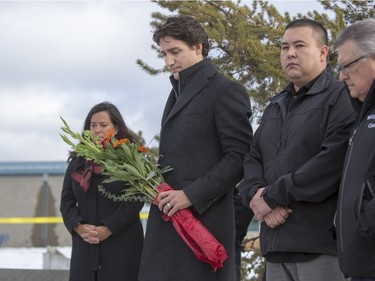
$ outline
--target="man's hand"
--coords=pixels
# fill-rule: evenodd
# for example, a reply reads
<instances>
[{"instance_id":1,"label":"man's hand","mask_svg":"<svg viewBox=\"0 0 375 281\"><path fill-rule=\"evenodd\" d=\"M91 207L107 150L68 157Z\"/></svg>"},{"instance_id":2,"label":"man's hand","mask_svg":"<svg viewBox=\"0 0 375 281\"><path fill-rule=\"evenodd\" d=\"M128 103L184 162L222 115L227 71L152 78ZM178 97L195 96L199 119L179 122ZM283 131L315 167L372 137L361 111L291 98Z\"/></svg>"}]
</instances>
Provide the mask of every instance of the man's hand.
<instances>
[{"instance_id":1,"label":"man's hand","mask_svg":"<svg viewBox=\"0 0 375 281\"><path fill-rule=\"evenodd\" d=\"M184 192L185 191L179 190L168 190L170 191L160 192L158 195L158 200L159 202L158 206L160 211L162 211L170 217L176 213L178 211L189 207L193 205L192 204L191 202Z\"/></svg>"},{"instance_id":2,"label":"man's hand","mask_svg":"<svg viewBox=\"0 0 375 281\"><path fill-rule=\"evenodd\" d=\"M292 213L292 209L286 208L288 207L279 206L275 208L271 210L271 212L264 216L264 220L267 225L271 228L275 228L284 223L289 216L290 213Z\"/></svg>"},{"instance_id":3,"label":"man's hand","mask_svg":"<svg viewBox=\"0 0 375 281\"><path fill-rule=\"evenodd\" d=\"M249 207L253 210L255 218L259 221L263 221L264 220L264 216L271 212L272 210L266 203L261 195L264 189L264 187L260 188L259 188L252 200L251 199Z\"/></svg>"}]
</instances>

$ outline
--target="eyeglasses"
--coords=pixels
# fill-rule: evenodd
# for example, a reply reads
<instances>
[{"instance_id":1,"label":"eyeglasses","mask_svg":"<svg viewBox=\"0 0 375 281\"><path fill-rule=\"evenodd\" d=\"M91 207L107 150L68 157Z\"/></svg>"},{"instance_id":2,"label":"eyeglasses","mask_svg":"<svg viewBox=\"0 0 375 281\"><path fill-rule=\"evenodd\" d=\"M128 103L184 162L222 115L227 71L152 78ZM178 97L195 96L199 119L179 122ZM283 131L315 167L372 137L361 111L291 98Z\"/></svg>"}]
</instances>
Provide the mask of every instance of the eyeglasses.
<instances>
[{"instance_id":1,"label":"eyeglasses","mask_svg":"<svg viewBox=\"0 0 375 281\"><path fill-rule=\"evenodd\" d=\"M352 61L351 62L341 66L342 65L337 65L337 69L338 73L342 72L343 74L348 75L350 71L350 67L354 64L362 59L367 57L365 54L364 56L360 56L360 57Z\"/></svg>"}]
</instances>

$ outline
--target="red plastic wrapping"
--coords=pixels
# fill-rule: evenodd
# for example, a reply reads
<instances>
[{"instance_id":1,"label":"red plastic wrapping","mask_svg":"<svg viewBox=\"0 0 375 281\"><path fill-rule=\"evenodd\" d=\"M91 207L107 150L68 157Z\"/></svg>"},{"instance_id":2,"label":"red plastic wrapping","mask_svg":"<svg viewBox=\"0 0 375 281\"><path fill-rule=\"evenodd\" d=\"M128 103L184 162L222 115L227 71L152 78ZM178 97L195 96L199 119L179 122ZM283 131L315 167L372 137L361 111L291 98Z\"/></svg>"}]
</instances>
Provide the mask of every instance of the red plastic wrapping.
<instances>
[{"instance_id":1,"label":"red plastic wrapping","mask_svg":"<svg viewBox=\"0 0 375 281\"><path fill-rule=\"evenodd\" d=\"M211 265L214 273L219 268L223 268L223 263L228 257L225 249L200 221L195 218L189 208L177 211L174 215L170 217L163 213L163 219L166 221L171 221L175 229L181 237L193 252L198 259ZM166 190L173 190L167 183L162 183L157 188L158 192L168 191ZM152 202L157 205L158 203L157 198Z\"/></svg>"}]
</instances>

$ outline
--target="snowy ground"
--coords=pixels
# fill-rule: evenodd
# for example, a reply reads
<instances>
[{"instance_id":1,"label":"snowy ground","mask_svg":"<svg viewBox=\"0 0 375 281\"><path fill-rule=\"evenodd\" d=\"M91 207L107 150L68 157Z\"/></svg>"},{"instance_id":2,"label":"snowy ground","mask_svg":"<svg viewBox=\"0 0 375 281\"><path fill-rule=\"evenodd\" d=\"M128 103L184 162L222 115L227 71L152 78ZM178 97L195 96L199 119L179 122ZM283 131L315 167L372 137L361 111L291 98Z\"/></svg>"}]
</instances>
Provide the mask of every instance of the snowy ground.
<instances>
[{"instance_id":1,"label":"snowy ground","mask_svg":"<svg viewBox=\"0 0 375 281\"><path fill-rule=\"evenodd\" d=\"M17 269L43 269L43 254L47 252L47 248L9 248L3 247L5 248L0 248L0 268ZM66 257L70 258L71 247L58 247L58 250Z\"/></svg>"},{"instance_id":2,"label":"snowy ground","mask_svg":"<svg viewBox=\"0 0 375 281\"><path fill-rule=\"evenodd\" d=\"M47 252L47 248L15 248L5 247L0 249L0 269L43 269L43 254ZM57 247L57 250L65 256L65 257L70 258L71 252L71 247ZM254 269L247 268L249 272L245 280L253 280L252 278L257 275L254 271ZM246 258L250 258L251 253L243 253L242 256Z\"/></svg>"}]
</instances>

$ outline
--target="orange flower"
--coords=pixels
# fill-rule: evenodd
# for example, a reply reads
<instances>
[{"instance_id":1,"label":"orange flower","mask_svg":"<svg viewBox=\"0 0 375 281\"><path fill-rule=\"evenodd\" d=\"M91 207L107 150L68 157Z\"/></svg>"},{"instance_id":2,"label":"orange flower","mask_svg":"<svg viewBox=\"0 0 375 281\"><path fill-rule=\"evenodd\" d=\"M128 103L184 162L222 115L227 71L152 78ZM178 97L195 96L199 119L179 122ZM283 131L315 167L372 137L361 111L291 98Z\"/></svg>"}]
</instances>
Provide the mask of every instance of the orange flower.
<instances>
[{"instance_id":1,"label":"orange flower","mask_svg":"<svg viewBox=\"0 0 375 281\"><path fill-rule=\"evenodd\" d=\"M148 152L148 148L144 146L139 146L138 149L139 152L143 153L147 153Z\"/></svg>"},{"instance_id":2,"label":"orange flower","mask_svg":"<svg viewBox=\"0 0 375 281\"><path fill-rule=\"evenodd\" d=\"M127 138L123 138L125 139L121 139L117 141L116 142L113 146L115 147L113 148L118 148L122 143L129 144L130 142L131 141Z\"/></svg>"},{"instance_id":3,"label":"orange flower","mask_svg":"<svg viewBox=\"0 0 375 281\"><path fill-rule=\"evenodd\" d=\"M103 141L106 142L110 142L111 138L114 134L115 130L114 129L110 130L110 131L107 136L105 140Z\"/></svg>"}]
</instances>

